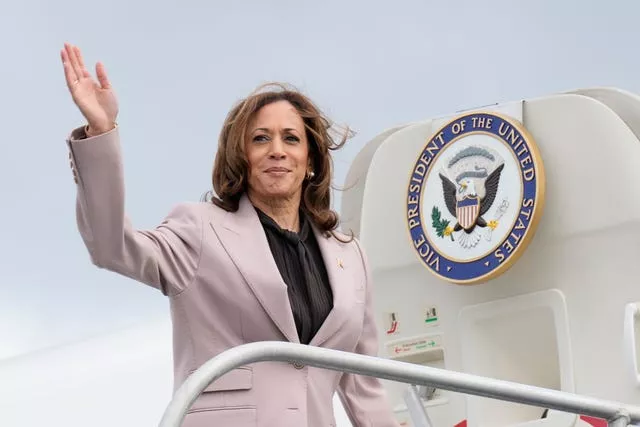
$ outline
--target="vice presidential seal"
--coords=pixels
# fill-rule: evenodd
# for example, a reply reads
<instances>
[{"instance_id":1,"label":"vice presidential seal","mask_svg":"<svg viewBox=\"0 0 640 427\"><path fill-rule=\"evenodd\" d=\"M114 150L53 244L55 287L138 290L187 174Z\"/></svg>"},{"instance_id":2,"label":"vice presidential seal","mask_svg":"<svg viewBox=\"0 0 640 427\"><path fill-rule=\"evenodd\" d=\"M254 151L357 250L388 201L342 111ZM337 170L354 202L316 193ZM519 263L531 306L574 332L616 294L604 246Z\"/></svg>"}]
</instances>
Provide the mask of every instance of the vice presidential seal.
<instances>
[{"instance_id":1,"label":"vice presidential seal","mask_svg":"<svg viewBox=\"0 0 640 427\"><path fill-rule=\"evenodd\" d=\"M423 264L437 276L455 283L471 283L485 281L502 273L521 255L535 231L543 209L545 182L543 165L534 140L522 125L507 116L491 113L470 113L452 120L439 130L425 145L413 168L407 194L406 217L412 243Z\"/></svg>"}]
</instances>

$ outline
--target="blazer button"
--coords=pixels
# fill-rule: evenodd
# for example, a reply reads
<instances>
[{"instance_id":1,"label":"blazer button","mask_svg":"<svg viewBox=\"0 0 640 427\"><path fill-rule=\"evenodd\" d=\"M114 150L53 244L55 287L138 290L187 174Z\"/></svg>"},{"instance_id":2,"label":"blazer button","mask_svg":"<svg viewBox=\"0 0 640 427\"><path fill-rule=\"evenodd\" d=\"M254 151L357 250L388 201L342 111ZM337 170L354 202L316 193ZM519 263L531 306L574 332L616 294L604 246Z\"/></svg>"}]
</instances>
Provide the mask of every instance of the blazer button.
<instances>
[{"instance_id":1,"label":"blazer button","mask_svg":"<svg viewBox=\"0 0 640 427\"><path fill-rule=\"evenodd\" d=\"M304 368L304 365L296 362L293 363L294 368L299 370Z\"/></svg>"}]
</instances>

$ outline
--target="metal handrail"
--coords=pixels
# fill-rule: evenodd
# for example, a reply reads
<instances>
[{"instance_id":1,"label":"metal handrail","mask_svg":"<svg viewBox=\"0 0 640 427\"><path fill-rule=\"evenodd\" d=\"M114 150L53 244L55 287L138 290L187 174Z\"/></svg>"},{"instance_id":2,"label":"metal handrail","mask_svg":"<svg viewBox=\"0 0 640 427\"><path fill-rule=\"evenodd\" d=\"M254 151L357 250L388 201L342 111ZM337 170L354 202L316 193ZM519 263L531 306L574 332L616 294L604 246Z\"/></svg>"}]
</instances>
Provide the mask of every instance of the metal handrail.
<instances>
[{"instance_id":1,"label":"metal handrail","mask_svg":"<svg viewBox=\"0 0 640 427\"><path fill-rule=\"evenodd\" d=\"M159 427L179 427L191 406L209 384L235 368L252 363L270 361L302 363L310 366L349 373L365 375L409 384L434 386L445 390L552 409L575 414L597 417L607 420L610 426L620 427L640 422L640 407L578 395L570 393L441 369L341 351L292 343L267 341L244 344L230 349L212 358L191 374L176 391L161 420Z\"/></svg>"}]
</instances>

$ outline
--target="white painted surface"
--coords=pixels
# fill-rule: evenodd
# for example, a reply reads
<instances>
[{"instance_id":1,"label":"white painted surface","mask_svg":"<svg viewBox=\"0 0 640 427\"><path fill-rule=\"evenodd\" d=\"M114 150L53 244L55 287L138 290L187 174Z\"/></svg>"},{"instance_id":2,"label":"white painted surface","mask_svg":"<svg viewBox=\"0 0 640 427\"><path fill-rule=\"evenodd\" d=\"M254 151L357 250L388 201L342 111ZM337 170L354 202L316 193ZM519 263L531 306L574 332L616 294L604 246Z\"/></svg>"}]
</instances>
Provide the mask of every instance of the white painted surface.
<instances>
[{"instance_id":1,"label":"white painted surface","mask_svg":"<svg viewBox=\"0 0 640 427\"><path fill-rule=\"evenodd\" d=\"M449 284L437 278L421 265L408 236L404 208L409 174L418 155L437 127L427 120L404 128L387 137L380 145L366 171L367 180L363 189L360 235L373 266L380 331L383 336L389 313L397 312L399 332L382 340L380 348L385 355L386 341L432 334L442 334L444 360L424 362L456 371L466 371L636 404L640 401L640 390L629 363L637 358L630 353L631 321L627 314L627 340L624 339L626 305L640 299L640 289L637 285L637 261L640 257L638 224L640 219L640 193L634 190L640 186L640 145L635 124L640 116L640 103L636 96L617 90L584 91L585 95L560 94L525 100L523 121L541 151L547 180L545 211L533 241L513 267L501 276L480 285L465 286ZM469 417L469 427L503 426L532 421L542 414L542 409L526 408L443 392L438 397L447 403L430 406L428 411L436 426L450 426ZM431 306L438 306L439 325L424 324L424 312ZM515 309L520 305L521 313L492 317L490 307ZM401 405L402 387L396 384L387 384L396 404ZM553 416L543 422L548 425L568 425L568 418ZM557 295L547 304L535 305L536 295ZM600 98L607 99L609 105L590 97L587 93L597 93ZM485 320L472 321L474 312ZM343 203L351 203L347 192Z\"/></svg>"}]
</instances>

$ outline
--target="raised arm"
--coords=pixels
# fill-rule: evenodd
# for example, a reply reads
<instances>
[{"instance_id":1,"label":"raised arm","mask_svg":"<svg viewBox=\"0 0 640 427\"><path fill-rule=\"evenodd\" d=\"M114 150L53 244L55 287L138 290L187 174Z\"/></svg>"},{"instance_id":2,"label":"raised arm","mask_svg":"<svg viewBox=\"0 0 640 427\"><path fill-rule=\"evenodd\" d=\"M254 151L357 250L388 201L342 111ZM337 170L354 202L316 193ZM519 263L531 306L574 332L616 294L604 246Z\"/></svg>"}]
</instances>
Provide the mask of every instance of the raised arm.
<instances>
[{"instance_id":1,"label":"raised arm","mask_svg":"<svg viewBox=\"0 0 640 427\"><path fill-rule=\"evenodd\" d=\"M119 134L115 121L117 113L117 103L101 63L97 67L98 83L93 80L84 66L79 50L66 44L62 56L67 84L75 102L88 122L87 127L74 130L68 140L71 161L77 185L77 196L76 209L78 228L94 264L160 289L166 295L178 294L189 285L196 273L202 245L202 206L198 203L177 205L159 226L152 230L135 230L125 213L125 193Z\"/></svg>"},{"instance_id":2,"label":"raised arm","mask_svg":"<svg viewBox=\"0 0 640 427\"><path fill-rule=\"evenodd\" d=\"M344 408L354 427L399 427L399 424L394 417L384 388L378 378L353 374L344 374L340 380L338 394L343 404ZM367 278L366 283L366 293L364 327L360 340L355 350L356 353L372 356L377 356L378 350L378 338L372 298L372 290L371 273L366 256L357 239L355 242L362 258L363 266Z\"/></svg>"}]
</instances>

